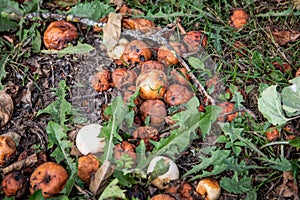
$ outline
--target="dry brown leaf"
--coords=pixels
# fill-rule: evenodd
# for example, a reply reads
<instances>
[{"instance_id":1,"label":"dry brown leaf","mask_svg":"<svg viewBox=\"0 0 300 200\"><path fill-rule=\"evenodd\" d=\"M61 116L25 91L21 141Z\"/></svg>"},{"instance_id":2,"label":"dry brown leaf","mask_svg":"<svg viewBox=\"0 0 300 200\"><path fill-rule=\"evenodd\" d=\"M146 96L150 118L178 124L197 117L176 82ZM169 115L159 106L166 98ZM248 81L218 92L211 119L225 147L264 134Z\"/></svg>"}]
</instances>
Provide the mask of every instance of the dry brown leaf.
<instances>
[{"instance_id":1,"label":"dry brown leaf","mask_svg":"<svg viewBox=\"0 0 300 200\"><path fill-rule=\"evenodd\" d=\"M31 81L27 83L26 88L28 89L24 89L23 95L21 99L21 101L24 103L28 103L26 104L32 105L31 96L32 98L32 92L34 88L34 84L33 81Z\"/></svg>"},{"instance_id":2,"label":"dry brown leaf","mask_svg":"<svg viewBox=\"0 0 300 200\"><path fill-rule=\"evenodd\" d=\"M295 180L291 171L287 171L289 172L283 172L283 180L282 184L278 186L275 190L278 195L284 197L294 197L294 200L299 200L298 191L297 181Z\"/></svg>"},{"instance_id":3,"label":"dry brown leaf","mask_svg":"<svg viewBox=\"0 0 300 200\"><path fill-rule=\"evenodd\" d=\"M124 4L124 6L123 4L119 11L119 13L126 15L126 14L133 15L144 15L143 11L136 9L129 8L128 6Z\"/></svg>"},{"instance_id":4,"label":"dry brown leaf","mask_svg":"<svg viewBox=\"0 0 300 200\"><path fill-rule=\"evenodd\" d=\"M293 0L294 5L295 9L300 10L300 0Z\"/></svg>"},{"instance_id":5,"label":"dry brown leaf","mask_svg":"<svg viewBox=\"0 0 300 200\"><path fill-rule=\"evenodd\" d=\"M114 48L118 43L121 33L121 25L122 15L120 14L114 13L110 13L108 17L108 21L106 25L103 29L103 43L107 49L108 52L112 51Z\"/></svg>"},{"instance_id":6,"label":"dry brown leaf","mask_svg":"<svg viewBox=\"0 0 300 200\"><path fill-rule=\"evenodd\" d=\"M94 177L93 177L89 186L89 190L95 195L97 195L101 193L105 188L109 182L108 182L114 171L114 167L110 161L106 160L101 164L101 166L97 171Z\"/></svg>"},{"instance_id":7,"label":"dry brown leaf","mask_svg":"<svg viewBox=\"0 0 300 200\"><path fill-rule=\"evenodd\" d=\"M110 2L108 3L113 4L117 6L116 9L117 10L119 10L122 6L123 4L124 6L124 1L122 0L110 0Z\"/></svg>"},{"instance_id":8,"label":"dry brown leaf","mask_svg":"<svg viewBox=\"0 0 300 200\"><path fill-rule=\"evenodd\" d=\"M288 44L286 43L295 42L300 36L300 32L292 30L290 31L279 31L275 29L276 30L272 31L273 39L274 37L275 42L282 46Z\"/></svg>"},{"instance_id":9,"label":"dry brown leaf","mask_svg":"<svg viewBox=\"0 0 300 200\"><path fill-rule=\"evenodd\" d=\"M14 105L11 96L6 93L6 91L2 90L0 90L0 127L4 126L10 119L12 115L14 107Z\"/></svg>"}]
</instances>

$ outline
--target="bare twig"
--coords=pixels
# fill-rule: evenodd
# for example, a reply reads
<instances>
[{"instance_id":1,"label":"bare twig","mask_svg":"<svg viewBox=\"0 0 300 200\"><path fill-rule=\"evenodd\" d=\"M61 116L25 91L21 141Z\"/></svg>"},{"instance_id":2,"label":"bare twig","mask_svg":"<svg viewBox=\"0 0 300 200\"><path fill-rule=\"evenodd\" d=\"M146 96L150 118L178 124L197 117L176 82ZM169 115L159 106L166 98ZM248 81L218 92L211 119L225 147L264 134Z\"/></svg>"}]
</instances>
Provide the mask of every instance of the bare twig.
<instances>
[{"instance_id":1,"label":"bare twig","mask_svg":"<svg viewBox=\"0 0 300 200\"><path fill-rule=\"evenodd\" d=\"M80 17L68 14L58 14L52 13L36 12L26 14L24 18L27 20L31 20L35 18L41 17L45 19L63 20L71 22L79 22L88 26L91 26L100 28L104 27L106 23L94 21L87 18Z\"/></svg>"},{"instance_id":2,"label":"bare twig","mask_svg":"<svg viewBox=\"0 0 300 200\"><path fill-rule=\"evenodd\" d=\"M18 171L25 167L32 166L30 165L34 164L38 161L37 159L37 155L35 154L32 155L23 160L19 161L16 162L3 169L2 172L3 174L7 174L11 172L12 171Z\"/></svg>"}]
</instances>

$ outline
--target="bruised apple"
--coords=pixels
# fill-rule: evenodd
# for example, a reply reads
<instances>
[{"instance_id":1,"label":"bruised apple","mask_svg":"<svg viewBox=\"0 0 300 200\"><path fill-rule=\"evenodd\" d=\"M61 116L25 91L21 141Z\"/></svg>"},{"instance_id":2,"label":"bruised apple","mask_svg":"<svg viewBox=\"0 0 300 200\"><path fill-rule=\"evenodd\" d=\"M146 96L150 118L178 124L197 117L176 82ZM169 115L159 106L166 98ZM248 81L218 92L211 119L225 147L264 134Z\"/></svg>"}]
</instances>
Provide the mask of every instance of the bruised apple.
<instances>
[{"instance_id":1,"label":"bruised apple","mask_svg":"<svg viewBox=\"0 0 300 200\"><path fill-rule=\"evenodd\" d=\"M78 34L77 29L74 25L69 22L63 21L56 21L51 23L45 31L43 40L46 47L48 49L60 50L66 47L67 47L68 43L69 43L78 38Z\"/></svg>"},{"instance_id":2,"label":"bruised apple","mask_svg":"<svg viewBox=\"0 0 300 200\"><path fill-rule=\"evenodd\" d=\"M92 177L97 171L100 166L100 162L95 155L91 154L87 154L89 155L86 155L79 157L78 162L78 177L83 181L86 183L89 183Z\"/></svg>"},{"instance_id":3,"label":"bruised apple","mask_svg":"<svg viewBox=\"0 0 300 200\"><path fill-rule=\"evenodd\" d=\"M140 113L143 121L146 121L148 116L150 119L150 126L160 127L160 126L164 125L165 121L165 118L167 115L166 107L163 101L159 100L147 100L141 104L140 109Z\"/></svg>"},{"instance_id":4,"label":"bruised apple","mask_svg":"<svg viewBox=\"0 0 300 200\"><path fill-rule=\"evenodd\" d=\"M114 86L120 90L124 88L125 86L132 85L134 83L137 76L137 74L132 70L128 70L124 68L118 68L114 70L112 74L112 79Z\"/></svg>"},{"instance_id":5,"label":"bruised apple","mask_svg":"<svg viewBox=\"0 0 300 200\"><path fill-rule=\"evenodd\" d=\"M165 94L167 85L167 77L163 71L156 69L152 69L141 73L137 78L136 81L136 86L140 88L140 95L142 98L147 100L152 99L162 99L164 94Z\"/></svg>"},{"instance_id":6,"label":"bruised apple","mask_svg":"<svg viewBox=\"0 0 300 200\"><path fill-rule=\"evenodd\" d=\"M150 61L146 61L145 64L144 62L141 68L141 72L142 72L152 69L157 69L163 71L164 71L164 66L161 62L153 60L148 60Z\"/></svg>"},{"instance_id":7,"label":"bruised apple","mask_svg":"<svg viewBox=\"0 0 300 200\"><path fill-rule=\"evenodd\" d=\"M127 44L127 45L121 58L123 61L124 62L130 65L134 66L138 64L141 64L146 61L150 59L152 55L151 51L146 43L143 42L139 40L134 40Z\"/></svg>"},{"instance_id":8,"label":"bruised apple","mask_svg":"<svg viewBox=\"0 0 300 200\"><path fill-rule=\"evenodd\" d=\"M96 73L92 76L90 81L92 86L93 87L95 91L100 92L106 91L106 90L110 89L112 84L111 75L110 71L106 70L103 70Z\"/></svg>"},{"instance_id":9,"label":"bruised apple","mask_svg":"<svg viewBox=\"0 0 300 200\"><path fill-rule=\"evenodd\" d=\"M42 194L44 198L48 198L53 197L59 194L60 192L64 187L68 179L68 172L60 165L53 162L46 162L35 169L30 178L30 193L32 194L38 190L40 189L42 190Z\"/></svg>"},{"instance_id":10,"label":"bruised apple","mask_svg":"<svg viewBox=\"0 0 300 200\"><path fill-rule=\"evenodd\" d=\"M165 102L171 106L180 105L188 102L194 95L188 88L179 84L172 84L172 85L168 87L167 91L165 94L164 98Z\"/></svg>"}]
</instances>

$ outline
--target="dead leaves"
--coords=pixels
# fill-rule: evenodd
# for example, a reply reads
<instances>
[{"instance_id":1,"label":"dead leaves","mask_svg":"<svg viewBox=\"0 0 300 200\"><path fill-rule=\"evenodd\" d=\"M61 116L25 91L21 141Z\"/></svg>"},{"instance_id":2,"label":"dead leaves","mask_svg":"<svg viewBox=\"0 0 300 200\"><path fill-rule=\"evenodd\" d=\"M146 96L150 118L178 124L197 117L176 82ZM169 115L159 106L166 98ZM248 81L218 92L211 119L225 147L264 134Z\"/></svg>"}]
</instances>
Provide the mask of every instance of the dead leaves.
<instances>
[{"instance_id":1,"label":"dead leaves","mask_svg":"<svg viewBox=\"0 0 300 200\"><path fill-rule=\"evenodd\" d=\"M294 197L294 200L299 200L298 191L297 181L294 178L292 172L288 171L289 172L283 172L283 179L282 184L277 187L276 190L275 190L278 195L283 197L287 197L289 198Z\"/></svg>"},{"instance_id":2,"label":"dead leaves","mask_svg":"<svg viewBox=\"0 0 300 200\"><path fill-rule=\"evenodd\" d=\"M14 105L11 96L6 93L6 91L2 90L0 90L0 127L4 126L10 119L12 116L13 111L14 107Z\"/></svg>"},{"instance_id":3,"label":"dead leaves","mask_svg":"<svg viewBox=\"0 0 300 200\"><path fill-rule=\"evenodd\" d=\"M296 41L300 36L300 32L292 30L285 30L281 31L276 29L272 31L271 32L273 37L276 43L277 43L282 46L286 45L287 43L291 43Z\"/></svg>"},{"instance_id":4,"label":"dead leaves","mask_svg":"<svg viewBox=\"0 0 300 200\"><path fill-rule=\"evenodd\" d=\"M108 17L108 21L106 25L103 29L103 43L106 47L108 51L112 51L116 45L117 45L121 34L121 25L122 15L120 14L114 13L110 13Z\"/></svg>"}]
</instances>

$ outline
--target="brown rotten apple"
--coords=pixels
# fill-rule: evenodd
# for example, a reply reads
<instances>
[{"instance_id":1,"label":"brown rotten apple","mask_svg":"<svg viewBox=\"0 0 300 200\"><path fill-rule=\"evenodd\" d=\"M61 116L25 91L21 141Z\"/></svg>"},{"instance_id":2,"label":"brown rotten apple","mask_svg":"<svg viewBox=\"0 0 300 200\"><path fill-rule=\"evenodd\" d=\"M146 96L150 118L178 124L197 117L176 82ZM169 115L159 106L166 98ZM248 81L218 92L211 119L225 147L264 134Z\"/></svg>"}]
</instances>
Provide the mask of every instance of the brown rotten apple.
<instances>
[{"instance_id":1,"label":"brown rotten apple","mask_svg":"<svg viewBox=\"0 0 300 200\"><path fill-rule=\"evenodd\" d=\"M72 24L68 22L64 21L55 21L50 24L46 30L44 34L44 43L47 49L51 49L58 50L65 48L68 44L69 43L78 38L78 33L76 27Z\"/></svg>"},{"instance_id":2,"label":"brown rotten apple","mask_svg":"<svg viewBox=\"0 0 300 200\"><path fill-rule=\"evenodd\" d=\"M106 70L103 70L96 73L92 76L90 81L92 86L93 87L95 91L100 92L106 91L106 90L110 89L112 84L111 75L110 71Z\"/></svg>"},{"instance_id":3,"label":"brown rotten apple","mask_svg":"<svg viewBox=\"0 0 300 200\"><path fill-rule=\"evenodd\" d=\"M146 146L146 150L149 151L151 150L153 146L152 145L150 142L150 140L157 141L159 140L159 134L157 129L153 127L149 126L142 126L135 130L133 134L133 138L136 140L144 140L145 146Z\"/></svg>"},{"instance_id":4,"label":"brown rotten apple","mask_svg":"<svg viewBox=\"0 0 300 200\"><path fill-rule=\"evenodd\" d=\"M189 52L190 51L196 51L199 47L201 41L202 48L203 47L205 48L207 44L207 38L204 34L199 31L189 31L191 32L187 32L183 39L183 41L187 44Z\"/></svg>"},{"instance_id":5,"label":"brown rotten apple","mask_svg":"<svg viewBox=\"0 0 300 200\"><path fill-rule=\"evenodd\" d=\"M12 172L5 176L5 177L2 182L2 188L4 192L6 197L17 196L15 197L20 197L24 195L26 191L27 187L27 180L25 176L19 172Z\"/></svg>"},{"instance_id":6,"label":"brown rotten apple","mask_svg":"<svg viewBox=\"0 0 300 200\"><path fill-rule=\"evenodd\" d=\"M120 90L124 88L126 86L134 84L135 80L137 76L137 74L132 70L128 70L124 68L118 68L114 70L112 74L112 79L114 86Z\"/></svg>"},{"instance_id":7,"label":"brown rotten apple","mask_svg":"<svg viewBox=\"0 0 300 200\"><path fill-rule=\"evenodd\" d=\"M35 169L30 178L30 193L32 194L38 190L41 189L42 191L42 195L46 198L54 197L55 196L59 194L62 189L63 189L68 178L68 174L66 170L60 165L53 162L46 162Z\"/></svg>"},{"instance_id":8,"label":"brown rotten apple","mask_svg":"<svg viewBox=\"0 0 300 200\"><path fill-rule=\"evenodd\" d=\"M91 154L90 154L83 156L79 157L78 162L78 177L83 181L87 183L89 183L92 177L97 171L100 166L100 162L95 155Z\"/></svg>"},{"instance_id":9,"label":"brown rotten apple","mask_svg":"<svg viewBox=\"0 0 300 200\"><path fill-rule=\"evenodd\" d=\"M7 164L8 160L15 154L16 150L16 144L12 137L8 136L0 136L0 166Z\"/></svg>"},{"instance_id":10,"label":"brown rotten apple","mask_svg":"<svg viewBox=\"0 0 300 200\"><path fill-rule=\"evenodd\" d=\"M165 94L167 85L167 77L163 71L156 69L152 69L141 73L137 78L136 81L136 86L140 88L140 96L144 99L148 100L149 99L162 99L164 94Z\"/></svg>"},{"instance_id":11,"label":"brown rotten apple","mask_svg":"<svg viewBox=\"0 0 300 200\"><path fill-rule=\"evenodd\" d=\"M158 50L157 56L158 61L162 62L165 66L175 65L179 62L177 57L176 54L181 55L181 54L186 52L186 49L183 44L179 42L176 42L172 41L174 42L169 42L169 45L175 50L171 50L169 49L165 46L161 46Z\"/></svg>"},{"instance_id":12,"label":"brown rotten apple","mask_svg":"<svg viewBox=\"0 0 300 200\"><path fill-rule=\"evenodd\" d=\"M168 194L159 194L154 196L149 200L177 200L175 198Z\"/></svg>"},{"instance_id":13,"label":"brown rotten apple","mask_svg":"<svg viewBox=\"0 0 300 200\"><path fill-rule=\"evenodd\" d=\"M134 66L137 64L141 64L151 58L152 54L147 44L141 41L137 40L133 40L128 44L127 45L121 58L123 61L124 62L130 65Z\"/></svg>"},{"instance_id":14,"label":"brown rotten apple","mask_svg":"<svg viewBox=\"0 0 300 200\"><path fill-rule=\"evenodd\" d=\"M163 101L159 100L147 100L141 104L140 109L140 113L143 121L145 122L148 116L150 119L150 126L159 127L163 126L165 122L165 118L167 115L166 107Z\"/></svg>"},{"instance_id":15,"label":"brown rotten apple","mask_svg":"<svg viewBox=\"0 0 300 200\"><path fill-rule=\"evenodd\" d=\"M180 105L188 102L194 95L187 87L177 84L172 84L172 85L168 87L167 91L165 94L164 98L165 102L171 106Z\"/></svg>"},{"instance_id":16,"label":"brown rotten apple","mask_svg":"<svg viewBox=\"0 0 300 200\"><path fill-rule=\"evenodd\" d=\"M142 72L152 69L157 69L163 71L165 70L165 68L163 64L161 62L153 60L148 60L150 61L146 61L145 64L144 62L141 68L141 72Z\"/></svg>"}]
</instances>

